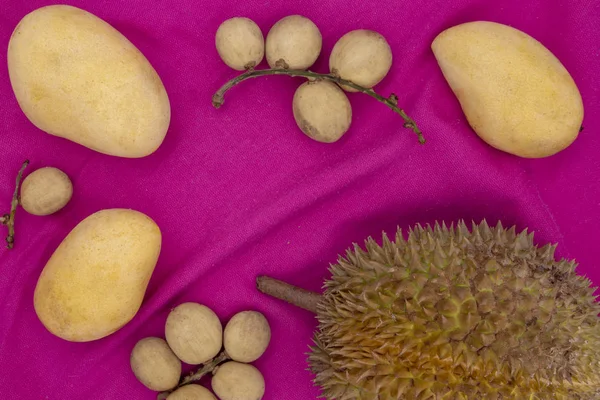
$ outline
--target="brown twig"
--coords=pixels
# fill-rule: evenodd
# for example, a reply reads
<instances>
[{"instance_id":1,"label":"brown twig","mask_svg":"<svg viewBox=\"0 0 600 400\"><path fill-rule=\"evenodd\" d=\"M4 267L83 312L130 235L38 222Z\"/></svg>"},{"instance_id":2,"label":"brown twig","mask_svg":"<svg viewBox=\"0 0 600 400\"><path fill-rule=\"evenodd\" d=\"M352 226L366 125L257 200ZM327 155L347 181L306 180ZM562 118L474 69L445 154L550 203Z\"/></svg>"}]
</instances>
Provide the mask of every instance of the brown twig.
<instances>
[{"instance_id":1,"label":"brown twig","mask_svg":"<svg viewBox=\"0 0 600 400\"><path fill-rule=\"evenodd\" d=\"M257 277L257 288L261 292L289 303L317 314L317 306L322 297L320 294L302 289L279 280L264 276Z\"/></svg>"},{"instance_id":2,"label":"brown twig","mask_svg":"<svg viewBox=\"0 0 600 400\"><path fill-rule=\"evenodd\" d=\"M414 120L407 115L405 111L398 107L398 97L393 93L387 98L380 95L370 88L366 88L346 79L342 79L334 73L330 74L321 74L305 70L287 69L284 64L283 68L278 68L257 70L251 69L227 82L213 95L212 102L214 107L218 108L223 105L226 92L238 84L248 79L264 76L273 75L285 75L293 77L302 77L314 80L327 80L342 86L350 87L360 92L368 95L389 107L393 111L401 116L404 121L404 127L413 131L418 137L420 143L424 145L425 141L424 136Z\"/></svg>"},{"instance_id":3,"label":"brown twig","mask_svg":"<svg viewBox=\"0 0 600 400\"><path fill-rule=\"evenodd\" d=\"M22 165L17 175L16 180L16 184L11 203L11 206L9 214L6 214L0 217L0 223L8 227L8 234L6 238L7 248L11 250L14 246L15 228L15 218L16 210L19 204L19 190L24 170L29 165L29 160L25 160Z\"/></svg>"},{"instance_id":4,"label":"brown twig","mask_svg":"<svg viewBox=\"0 0 600 400\"><path fill-rule=\"evenodd\" d=\"M202 366L196 372L184 377L176 387L169 391L165 391L158 394L157 400L163 400L167 398L170 394L179 388L186 385L200 380L206 375L211 373L222 363L226 361L230 360L230 358L224 350L216 357Z\"/></svg>"}]
</instances>

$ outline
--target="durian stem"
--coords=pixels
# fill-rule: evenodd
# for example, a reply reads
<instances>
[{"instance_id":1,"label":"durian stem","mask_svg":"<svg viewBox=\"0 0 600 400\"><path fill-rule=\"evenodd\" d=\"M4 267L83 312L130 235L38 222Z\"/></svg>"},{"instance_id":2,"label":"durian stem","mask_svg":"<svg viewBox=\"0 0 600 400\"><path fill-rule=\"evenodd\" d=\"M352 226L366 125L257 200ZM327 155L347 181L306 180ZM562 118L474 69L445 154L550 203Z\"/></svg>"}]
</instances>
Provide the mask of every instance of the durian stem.
<instances>
[{"instance_id":1,"label":"durian stem","mask_svg":"<svg viewBox=\"0 0 600 400\"><path fill-rule=\"evenodd\" d=\"M326 74L316 73L311 71L303 70L288 69L284 62L281 68L266 69L258 70L251 69L225 83L213 96L212 101L213 106L218 109L224 102L224 97L226 92L238 84L248 79L262 76L277 75L285 75L293 77L302 77L313 80L327 80L342 86L350 87L375 99L388 107L394 112L401 116L404 121L403 126L416 134L420 143L424 145L425 139L421 131L414 120L406 114L404 110L398 107L398 97L393 93L387 98L378 94L371 88L366 88L351 81L340 78L336 73Z\"/></svg>"},{"instance_id":2,"label":"durian stem","mask_svg":"<svg viewBox=\"0 0 600 400\"><path fill-rule=\"evenodd\" d=\"M198 381L204 377L204 376L214 372L219 365L224 362L230 360L230 358L227 353L223 351L216 357L210 361L209 361L197 370L197 372L191 374L182 379L180 383L176 387L171 390L162 392L157 395L157 400L163 400L167 398L171 393L175 391L179 388L188 384Z\"/></svg>"},{"instance_id":3,"label":"durian stem","mask_svg":"<svg viewBox=\"0 0 600 400\"><path fill-rule=\"evenodd\" d=\"M19 204L19 190L23 174L25 169L29 165L29 160L25 160L22 165L17 175L15 188L11 203L10 213L0 216L0 224L7 226L8 230L8 234L6 238L6 244L8 249L12 249L14 247L15 227L15 218L16 210Z\"/></svg>"},{"instance_id":4,"label":"durian stem","mask_svg":"<svg viewBox=\"0 0 600 400\"><path fill-rule=\"evenodd\" d=\"M257 287L259 291L268 295L287 302L296 306L317 314L317 306L322 297L320 294L302 289L279 280L274 279L266 276L261 276L257 278Z\"/></svg>"}]
</instances>

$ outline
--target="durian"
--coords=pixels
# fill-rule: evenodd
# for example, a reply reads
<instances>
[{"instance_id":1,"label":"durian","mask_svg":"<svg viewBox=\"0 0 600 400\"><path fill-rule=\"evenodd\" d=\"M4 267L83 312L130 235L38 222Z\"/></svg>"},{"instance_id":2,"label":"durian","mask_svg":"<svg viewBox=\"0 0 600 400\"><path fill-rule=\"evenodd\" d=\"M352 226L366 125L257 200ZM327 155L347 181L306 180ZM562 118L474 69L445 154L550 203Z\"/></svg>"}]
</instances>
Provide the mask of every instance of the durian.
<instances>
[{"instance_id":1,"label":"durian","mask_svg":"<svg viewBox=\"0 0 600 400\"><path fill-rule=\"evenodd\" d=\"M392 243L384 233L381 247L369 237L364 250L356 246L330 268L331 275L315 307L305 301L305 308L316 311L319 325L307 360L323 396L329 400L449 400L554 399L585 400L600 399L600 310L590 281L575 272L576 262L567 260L555 261L555 245L536 246L527 230L517 234L515 228L506 229L500 224L491 229L485 221L469 228L462 220L456 225L415 226L405 240L400 229ZM287 284L265 277L258 277L260 291L295 303L294 294L284 294ZM317 295L303 292L303 298Z\"/></svg>"}]
</instances>

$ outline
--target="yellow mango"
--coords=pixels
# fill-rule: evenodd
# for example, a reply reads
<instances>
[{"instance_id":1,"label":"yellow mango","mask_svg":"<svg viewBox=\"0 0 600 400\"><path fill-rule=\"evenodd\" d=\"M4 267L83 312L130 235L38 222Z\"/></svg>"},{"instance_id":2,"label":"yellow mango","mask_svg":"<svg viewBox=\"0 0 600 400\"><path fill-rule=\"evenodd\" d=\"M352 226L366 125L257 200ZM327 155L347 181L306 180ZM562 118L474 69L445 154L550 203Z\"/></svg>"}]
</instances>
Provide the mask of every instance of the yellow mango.
<instances>
[{"instance_id":1,"label":"yellow mango","mask_svg":"<svg viewBox=\"0 0 600 400\"><path fill-rule=\"evenodd\" d=\"M432 43L432 50L445 78L460 104L469 124L481 139L497 149L525 158L540 158L553 155L571 145L579 134L584 114L582 98L574 80L561 62L543 44L520 30L498 23L483 21L477 21L458 25L441 32Z\"/></svg>"},{"instance_id":2,"label":"yellow mango","mask_svg":"<svg viewBox=\"0 0 600 400\"><path fill-rule=\"evenodd\" d=\"M130 158L144 157L154 152L164 141L170 122L170 105L167 93L159 76L146 58L129 40L109 24L89 12L68 5L53 5L40 8L26 15L15 28L9 42L7 58L10 81L18 103L27 118L37 127L46 133L67 139L104 154Z\"/></svg>"},{"instance_id":3,"label":"yellow mango","mask_svg":"<svg viewBox=\"0 0 600 400\"><path fill-rule=\"evenodd\" d=\"M154 221L142 213L127 209L108 209L96 212L83 220L70 232L53 253L40 275L34 294L34 308L39 319L52 334L69 341L84 342L100 339L113 333L130 321L137 313L142 303L148 283L156 265L161 250L161 231Z\"/></svg>"}]
</instances>

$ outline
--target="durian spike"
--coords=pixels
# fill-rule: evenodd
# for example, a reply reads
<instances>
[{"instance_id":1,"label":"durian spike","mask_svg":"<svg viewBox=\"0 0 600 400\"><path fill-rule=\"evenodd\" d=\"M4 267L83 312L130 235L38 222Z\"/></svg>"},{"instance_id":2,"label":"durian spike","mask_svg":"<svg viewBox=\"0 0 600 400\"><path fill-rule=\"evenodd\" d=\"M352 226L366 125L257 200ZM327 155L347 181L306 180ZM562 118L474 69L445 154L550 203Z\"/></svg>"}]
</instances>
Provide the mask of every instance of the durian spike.
<instances>
[{"instance_id":1,"label":"durian spike","mask_svg":"<svg viewBox=\"0 0 600 400\"><path fill-rule=\"evenodd\" d=\"M257 289L263 293L287 302L296 306L312 312L316 314L318 310L318 304L322 298L320 294L297 287L276 279L265 276L259 276L257 279Z\"/></svg>"}]
</instances>

